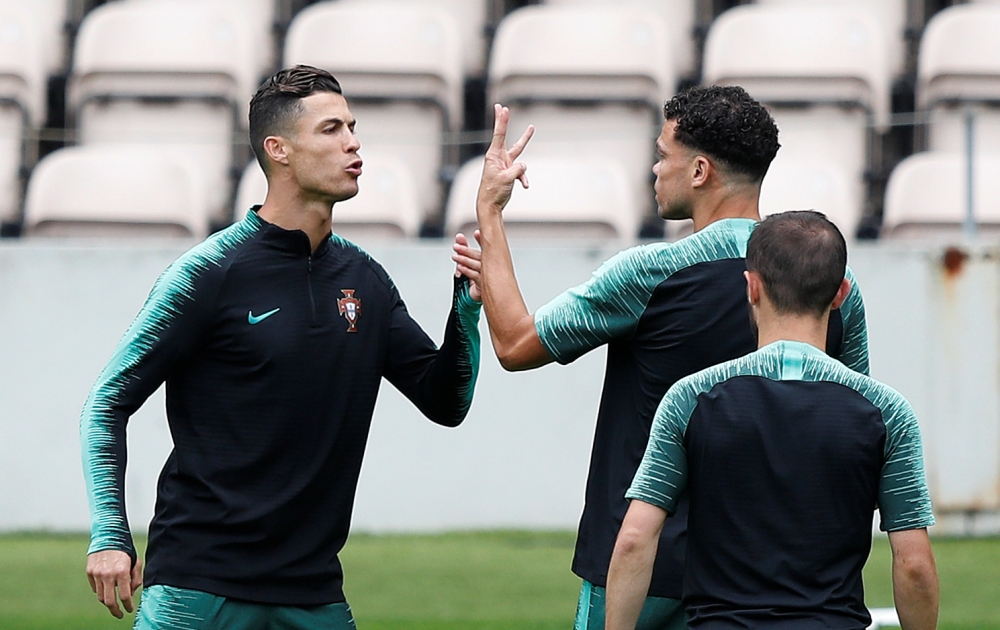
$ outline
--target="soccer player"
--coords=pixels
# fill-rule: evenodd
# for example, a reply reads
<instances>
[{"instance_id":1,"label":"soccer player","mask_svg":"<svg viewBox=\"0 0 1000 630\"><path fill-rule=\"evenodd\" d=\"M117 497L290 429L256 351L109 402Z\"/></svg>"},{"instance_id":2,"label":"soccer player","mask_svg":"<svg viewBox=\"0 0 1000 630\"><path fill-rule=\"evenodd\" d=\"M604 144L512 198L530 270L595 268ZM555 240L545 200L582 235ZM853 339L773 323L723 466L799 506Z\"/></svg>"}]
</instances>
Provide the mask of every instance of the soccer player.
<instances>
[{"instance_id":1,"label":"soccer player","mask_svg":"<svg viewBox=\"0 0 1000 630\"><path fill-rule=\"evenodd\" d=\"M557 361L564 364L601 345L608 344L607 364L573 566L574 572L583 579L576 622L577 630L601 628L604 620L604 588L613 547L627 507L625 495L644 452L654 412L667 389L677 380L707 367L752 352L756 346L745 303L745 243L759 220L758 202L761 182L779 147L776 124L764 108L739 87L697 87L676 96L663 107L666 120L656 144L659 161L653 166L655 196L661 217L669 219L693 218L695 234L674 243L656 243L628 249L608 260L587 283L563 293L532 315L528 312L515 278L501 213L518 179L526 186L525 165L516 161L532 135L532 126L508 149L504 147L509 112L497 104L493 142L487 153L477 204L481 255L461 242L453 255L461 272L479 280L495 351L506 370L522 370ZM684 628L686 623L680 601L686 533L686 500L682 495L676 517L664 528L641 628ZM862 296L854 284L846 300L833 315L825 350L854 370L868 372L867 339Z\"/></svg>"},{"instance_id":2,"label":"soccer player","mask_svg":"<svg viewBox=\"0 0 1000 630\"><path fill-rule=\"evenodd\" d=\"M892 549L894 601L903 630L935 629L938 601L935 564L926 528L934 523L924 472L918 423L908 402L891 388L847 368L824 353L830 311L843 303L851 288L845 277L847 249L839 230L817 212L792 212L768 217L754 232L747 246L746 294L758 333L759 351L699 372L671 386L657 411L645 455L627 496L631 500L612 558L607 591L607 630L634 629L652 571L659 532L686 487L691 497L683 600L691 628L867 628L871 621L863 598L862 569L870 553L872 515L877 506Z\"/></svg>"},{"instance_id":3,"label":"soccer player","mask_svg":"<svg viewBox=\"0 0 1000 630\"><path fill-rule=\"evenodd\" d=\"M298 65L275 73L255 94L250 105L250 140L269 182L266 200L243 220L188 251L164 272L91 392L81 418L83 460L91 508L92 527L87 572L93 590L116 618L133 609L132 596L143 577L127 522L124 501L127 420L164 381L167 417L175 446L158 481L155 514L149 528L143 600L135 622L138 629L181 628L354 628L354 623L342 590L343 576L338 554L347 537L357 483L380 381L384 376L436 424L457 426L469 410L478 370L478 288L458 276L442 347L438 348L408 314L399 293L382 267L358 247L331 232L332 205L357 195L362 166L354 119L337 80L326 71Z\"/></svg>"}]
</instances>

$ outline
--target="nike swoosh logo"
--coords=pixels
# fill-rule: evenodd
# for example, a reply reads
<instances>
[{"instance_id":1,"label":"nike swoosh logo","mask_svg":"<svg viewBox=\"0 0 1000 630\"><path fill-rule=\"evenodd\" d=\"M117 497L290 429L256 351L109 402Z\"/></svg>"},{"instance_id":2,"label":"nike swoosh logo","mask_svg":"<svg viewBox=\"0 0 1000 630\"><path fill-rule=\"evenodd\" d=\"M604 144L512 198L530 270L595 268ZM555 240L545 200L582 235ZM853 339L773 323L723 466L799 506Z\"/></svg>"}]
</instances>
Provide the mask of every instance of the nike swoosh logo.
<instances>
[{"instance_id":1,"label":"nike swoosh logo","mask_svg":"<svg viewBox=\"0 0 1000 630\"><path fill-rule=\"evenodd\" d=\"M276 308L259 316L254 316L252 311L248 311L248 316L247 320L250 325L254 325L259 323L278 312L281 308Z\"/></svg>"}]
</instances>

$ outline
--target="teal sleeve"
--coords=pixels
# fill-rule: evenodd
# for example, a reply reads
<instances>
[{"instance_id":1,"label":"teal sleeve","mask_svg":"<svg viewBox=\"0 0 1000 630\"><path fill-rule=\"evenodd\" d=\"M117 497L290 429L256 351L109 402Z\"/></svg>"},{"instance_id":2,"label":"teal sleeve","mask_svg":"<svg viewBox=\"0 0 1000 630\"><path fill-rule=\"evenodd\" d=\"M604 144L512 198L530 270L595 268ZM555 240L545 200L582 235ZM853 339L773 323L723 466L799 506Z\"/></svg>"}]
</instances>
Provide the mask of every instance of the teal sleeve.
<instances>
[{"instance_id":1,"label":"teal sleeve","mask_svg":"<svg viewBox=\"0 0 1000 630\"><path fill-rule=\"evenodd\" d=\"M470 408L478 375L480 356L480 335L478 322L482 304L471 299L467 278L455 278L452 306L441 347L437 348L420 326L408 313L395 287L390 284L394 306L390 315L391 319L388 348L383 375L428 418L438 424L451 427L458 426L465 418Z\"/></svg>"},{"instance_id":2,"label":"teal sleeve","mask_svg":"<svg viewBox=\"0 0 1000 630\"><path fill-rule=\"evenodd\" d=\"M551 356L561 364L569 363L591 350L633 330L645 308L655 286L662 278L652 278L648 271L647 255L642 247L636 247L619 253L604 263L586 283L565 292L538 310L534 316L535 327L542 344Z\"/></svg>"},{"instance_id":3,"label":"teal sleeve","mask_svg":"<svg viewBox=\"0 0 1000 630\"><path fill-rule=\"evenodd\" d=\"M913 410L903 398L896 394L893 400L882 409L887 432L885 448L885 461L880 479L878 500L881 519L880 527L884 531L895 531L928 527L935 523L925 477L920 430Z\"/></svg>"},{"instance_id":4,"label":"teal sleeve","mask_svg":"<svg viewBox=\"0 0 1000 630\"><path fill-rule=\"evenodd\" d=\"M261 222L252 212L247 219L211 237L179 258L156 281L144 305L128 329L92 389L81 414L80 431L83 468L89 502L91 521L91 542L88 553L105 550L121 550L136 558L125 509L126 426L130 417L165 380L174 365L192 351L210 322L218 289L225 274L224 265L228 254L254 234Z\"/></svg>"},{"instance_id":5,"label":"teal sleeve","mask_svg":"<svg viewBox=\"0 0 1000 630\"><path fill-rule=\"evenodd\" d=\"M535 327L541 342L551 356L560 363L569 363L585 353L616 338L632 334L657 286L679 270L704 262L745 257L746 243L756 223L747 219L728 219L715 222L699 232L674 243L660 243L633 247L609 259L595 272L589 281L560 295L535 313Z\"/></svg>"},{"instance_id":6,"label":"teal sleeve","mask_svg":"<svg viewBox=\"0 0 1000 630\"><path fill-rule=\"evenodd\" d=\"M864 304L861 292L853 273L848 268L846 277L851 282L851 289L847 298L840 308L843 322L843 341L841 346L840 361L849 368L864 375L870 375L870 369L868 349L868 337Z\"/></svg>"},{"instance_id":7,"label":"teal sleeve","mask_svg":"<svg viewBox=\"0 0 1000 630\"><path fill-rule=\"evenodd\" d=\"M669 390L661 402L654 417L649 441L644 455L630 488L626 493L627 499L637 499L661 508L672 514L679 496L687 485L688 471L687 453L684 444L684 436L695 401L695 393L682 380Z\"/></svg>"},{"instance_id":8,"label":"teal sleeve","mask_svg":"<svg viewBox=\"0 0 1000 630\"><path fill-rule=\"evenodd\" d=\"M91 517L91 542L88 553L106 550L120 550L136 558L125 509L126 426L130 417L165 380L174 365L189 352L206 324L205 294L195 287L204 284L191 258L178 260L161 275L139 313L125 334L91 391L81 415L80 432L83 465Z\"/></svg>"},{"instance_id":9,"label":"teal sleeve","mask_svg":"<svg viewBox=\"0 0 1000 630\"><path fill-rule=\"evenodd\" d=\"M455 299L455 308L458 321L458 326L462 339L463 362L467 365L468 375L461 387L460 396L464 402L463 415L467 413L470 407L478 377L481 353L481 340L479 326L479 321L482 308L482 302L471 298L469 282L464 279L459 281Z\"/></svg>"}]
</instances>

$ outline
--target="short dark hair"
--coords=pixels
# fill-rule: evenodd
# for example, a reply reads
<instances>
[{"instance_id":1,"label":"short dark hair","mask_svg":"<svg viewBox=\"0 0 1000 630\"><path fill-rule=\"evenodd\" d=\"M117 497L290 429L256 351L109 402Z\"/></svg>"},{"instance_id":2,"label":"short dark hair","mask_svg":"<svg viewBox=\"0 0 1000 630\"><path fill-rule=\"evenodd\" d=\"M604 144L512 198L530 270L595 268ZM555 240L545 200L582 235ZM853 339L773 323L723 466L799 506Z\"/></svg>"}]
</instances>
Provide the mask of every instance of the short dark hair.
<instances>
[{"instance_id":1,"label":"short dark hair","mask_svg":"<svg viewBox=\"0 0 1000 630\"><path fill-rule=\"evenodd\" d=\"M744 175L759 183L765 175L780 146L777 126L768 111L739 86L697 86L680 92L664 105L664 115L667 121L676 121L675 140L721 162L723 167L732 172Z\"/></svg>"},{"instance_id":2,"label":"short dark hair","mask_svg":"<svg viewBox=\"0 0 1000 630\"><path fill-rule=\"evenodd\" d=\"M286 134L290 133L290 124L301 111L300 100L317 92L330 92L342 94L342 89L338 81L328 71L305 65L297 65L279 71L264 82L251 99L249 113L249 134L251 146L259 163L267 174L268 168L266 154L263 147L264 140L269 136Z\"/></svg>"},{"instance_id":3,"label":"short dark hair","mask_svg":"<svg viewBox=\"0 0 1000 630\"><path fill-rule=\"evenodd\" d=\"M760 275L768 298L779 312L793 314L822 314L830 307L845 276L847 257L846 242L839 229L822 214L814 211L791 211L769 216L756 227L747 244L746 259L747 269Z\"/></svg>"}]
</instances>

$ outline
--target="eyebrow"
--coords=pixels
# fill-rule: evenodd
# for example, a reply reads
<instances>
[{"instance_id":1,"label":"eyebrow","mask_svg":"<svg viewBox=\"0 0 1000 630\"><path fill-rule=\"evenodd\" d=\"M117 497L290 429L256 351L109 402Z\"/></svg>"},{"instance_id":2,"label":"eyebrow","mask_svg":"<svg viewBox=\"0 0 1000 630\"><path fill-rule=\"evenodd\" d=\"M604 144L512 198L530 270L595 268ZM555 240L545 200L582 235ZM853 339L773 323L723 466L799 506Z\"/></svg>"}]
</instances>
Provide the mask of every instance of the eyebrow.
<instances>
[{"instance_id":1,"label":"eyebrow","mask_svg":"<svg viewBox=\"0 0 1000 630\"><path fill-rule=\"evenodd\" d=\"M320 127L330 124L344 124L352 128L356 125L357 121L354 119L346 120L340 117L329 117L320 121L318 125Z\"/></svg>"}]
</instances>

